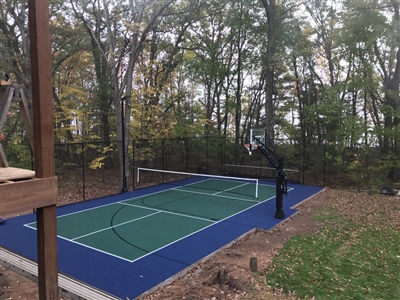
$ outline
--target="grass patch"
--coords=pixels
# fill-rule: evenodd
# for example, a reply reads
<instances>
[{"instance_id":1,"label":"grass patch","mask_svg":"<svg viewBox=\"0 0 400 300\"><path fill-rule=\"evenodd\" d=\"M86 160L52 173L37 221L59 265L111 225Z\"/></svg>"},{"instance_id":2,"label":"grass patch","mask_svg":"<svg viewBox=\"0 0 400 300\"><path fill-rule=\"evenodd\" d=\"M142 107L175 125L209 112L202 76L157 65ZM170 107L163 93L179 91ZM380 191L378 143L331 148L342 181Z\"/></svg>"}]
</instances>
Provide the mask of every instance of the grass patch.
<instances>
[{"instance_id":1,"label":"grass patch","mask_svg":"<svg viewBox=\"0 0 400 300\"><path fill-rule=\"evenodd\" d=\"M332 209L328 209L316 218L324 224L316 234L309 236L298 236L289 240L267 269L265 274L268 285L274 288L281 288L285 293L294 292L302 299L314 297L318 300L323 299L400 299L400 232L396 230L387 228L383 229L369 224L362 224L353 221Z\"/></svg>"}]
</instances>

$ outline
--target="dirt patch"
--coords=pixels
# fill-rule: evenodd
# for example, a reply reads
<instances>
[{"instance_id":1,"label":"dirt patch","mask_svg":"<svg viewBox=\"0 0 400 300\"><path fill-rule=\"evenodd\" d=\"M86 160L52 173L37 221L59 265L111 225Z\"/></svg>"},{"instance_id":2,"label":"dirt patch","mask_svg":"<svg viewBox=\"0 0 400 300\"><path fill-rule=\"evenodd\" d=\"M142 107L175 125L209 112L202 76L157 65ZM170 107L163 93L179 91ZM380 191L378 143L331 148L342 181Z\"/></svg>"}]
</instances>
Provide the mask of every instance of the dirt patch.
<instances>
[{"instance_id":1,"label":"dirt patch","mask_svg":"<svg viewBox=\"0 0 400 300\"><path fill-rule=\"evenodd\" d=\"M221 251L206 261L201 263L189 272L173 283L139 298L141 300L192 299L190 300L219 299L255 299L253 296L262 290L265 298L255 298L258 299L289 299L278 291L268 289L265 284L265 280L250 270L250 258L257 258L257 266L260 271L266 268L276 254L290 237L300 234L308 235L313 233L321 226L312 217L323 208L327 198L334 197L336 191L328 190L314 197L298 206L299 212L289 220L268 231L258 231L250 235L228 248Z\"/></svg>"},{"instance_id":2,"label":"dirt patch","mask_svg":"<svg viewBox=\"0 0 400 300\"><path fill-rule=\"evenodd\" d=\"M343 197L343 193L328 188L325 192L321 193L298 206L299 213L287 221L279 225L270 231L258 231L249 235L230 247L220 251L209 259L198 264L171 284L159 288L137 299L144 300L169 300L184 299L188 300L223 299L291 299L290 295L281 295L279 291L269 289L258 272L251 272L250 267L250 258L256 258L258 270L264 270L282 246L291 236L302 234L307 235L315 232L321 225L312 218L325 206L326 200L331 200L338 196ZM3 267L0 271L0 281L1 287L0 300L11 299L38 299L38 291L37 284ZM262 297L258 295L262 292Z\"/></svg>"}]
</instances>

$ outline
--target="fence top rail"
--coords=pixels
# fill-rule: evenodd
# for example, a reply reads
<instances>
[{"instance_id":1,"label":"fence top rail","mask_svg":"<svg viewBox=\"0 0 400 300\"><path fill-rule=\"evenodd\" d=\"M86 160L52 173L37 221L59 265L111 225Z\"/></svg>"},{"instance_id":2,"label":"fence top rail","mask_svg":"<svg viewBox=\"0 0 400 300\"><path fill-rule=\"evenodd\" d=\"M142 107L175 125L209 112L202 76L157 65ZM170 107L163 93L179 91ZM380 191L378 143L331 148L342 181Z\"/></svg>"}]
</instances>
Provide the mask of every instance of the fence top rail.
<instances>
[{"instance_id":1,"label":"fence top rail","mask_svg":"<svg viewBox=\"0 0 400 300\"><path fill-rule=\"evenodd\" d=\"M245 168L263 169L268 170L276 170L275 168L267 167L253 166L249 165L245 165L227 164L223 164L226 166L236 167ZM300 170L298 169L286 169L285 167L284 171L293 172L300 172Z\"/></svg>"},{"instance_id":2,"label":"fence top rail","mask_svg":"<svg viewBox=\"0 0 400 300\"><path fill-rule=\"evenodd\" d=\"M122 141L116 140L112 140L110 141L89 141L71 142L58 142L53 145L58 146L63 146L74 145L91 144L107 144L118 143Z\"/></svg>"},{"instance_id":3,"label":"fence top rail","mask_svg":"<svg viewBox=\"0 0 400 300\"><path fill-rule=\"evenodd\" d=\"M225 139L225 137L223 136L193 136L191 137L180 137L162 138L144 139L137 139L133 138L132 140L133 142L152 141L172 140L178 140L197 139Z\"/></svg>"}]
</instances>

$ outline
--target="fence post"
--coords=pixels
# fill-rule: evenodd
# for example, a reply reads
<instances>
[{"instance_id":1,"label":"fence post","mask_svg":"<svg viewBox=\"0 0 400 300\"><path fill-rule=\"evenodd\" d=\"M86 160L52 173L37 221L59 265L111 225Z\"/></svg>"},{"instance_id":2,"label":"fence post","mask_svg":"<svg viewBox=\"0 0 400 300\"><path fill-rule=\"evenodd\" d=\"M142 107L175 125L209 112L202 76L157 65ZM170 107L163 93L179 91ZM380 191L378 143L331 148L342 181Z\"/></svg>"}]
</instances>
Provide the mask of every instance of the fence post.
<instances>
[{"instance_id":1,"label":"fence post","mask_svg":"<svg viewBox=\"0 0 400 300\"><path fill-rule=\"evenodd\" d=\"M186 146L186 172L189 172L189 139L187 138L183 139L185 140Z\"/></svg>"},{"instance_id":2,"label":"fence post","mask_svg":"<svg viewBox=\"0 0 400 300\"><path fill-rule=\"evenodd\" d=\"M223 175L223 143L222 145L223 141L223 137L220 137L220 175Z\"/></svg>"},{"instance_id":3,"label":"fence post","mask_svg":"<svg viewBox=\"0 0 400 300\"><path fill-rule=\"evenodd\" d=\"M323 174L324 172L323 177L323 185L325 188L326 184L326 145L327 143L325 139L323 142Z\"/></svg>"},{"instance_id":4,"label":"fence post","mask_svg":"<svg viewBox=\"0 0 400 300\"><path fill-rule=\"evenodd\" d=\"M302 182L303 186L305 182L305 167L306 151L306 139L307 138L303 137L303 154L302 175Z\"/></svg>"},{"instance_id":5,"label":"fence post","mask_svg":"<svg viewBox=\"0 0 400 300\"><path fill-rule=\"evenodd\" d=\"M85 186L85 166L84 149L84 143L82 140L81 144L81 148L82 162L82 180L83 196L83 201L87 200L86 199Z\"/></svg>"},{"instance_id":6,"label":"fence post","mask_svg":"<svg viewBox=\"0 0 400 300\"><path fill-rule=\"evenodd\" d=\"M132 189L135 190L135 141L136 140L132 139L132 159L131 163L132 167Z\"/></svg>"},{"instance_id":7,"label":"fence post","mask_svg":"<svg viewBox=\"0 0 400 300\"><path fill-rule=\"evenodd\" d=\"M161 148L161 159L162 169L165 170L165 156L164 158L165 154L165 139L162 139L161 142L162 143ZM165 182L165 177L163 172L162 174L162 180L164 184Z\"/></svg>"},{"instance_id":8,"label":"fence post","mask_svg":"<svg viewBox=\"0 0 400 300\"><path fill-rule=\"evenodd\" d=\"M209 167L209 137L207 134L206 139L206 173L208 173Z\"/></svg>"}]
</instances>

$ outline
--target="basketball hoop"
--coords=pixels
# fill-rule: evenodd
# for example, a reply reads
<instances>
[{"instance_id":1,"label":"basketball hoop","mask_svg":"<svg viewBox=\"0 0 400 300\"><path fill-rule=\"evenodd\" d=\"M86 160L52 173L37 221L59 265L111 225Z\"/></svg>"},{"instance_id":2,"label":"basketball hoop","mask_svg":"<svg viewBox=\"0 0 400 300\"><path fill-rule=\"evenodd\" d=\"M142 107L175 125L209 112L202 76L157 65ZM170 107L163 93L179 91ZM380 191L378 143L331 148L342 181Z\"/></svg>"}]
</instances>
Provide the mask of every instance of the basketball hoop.
<instances>
[{"instance_id":1,"label":"basketball hoop","mask_svg":"<svg viewBox=\"0 0 400 300\"><path fill-rule=\"evenodd\" d=\"M250 156L252 154L252 150L256 150L257 149L257 145L255 144L244 144L244 145L248 151Z\"/></svg>"}]
</instances>

